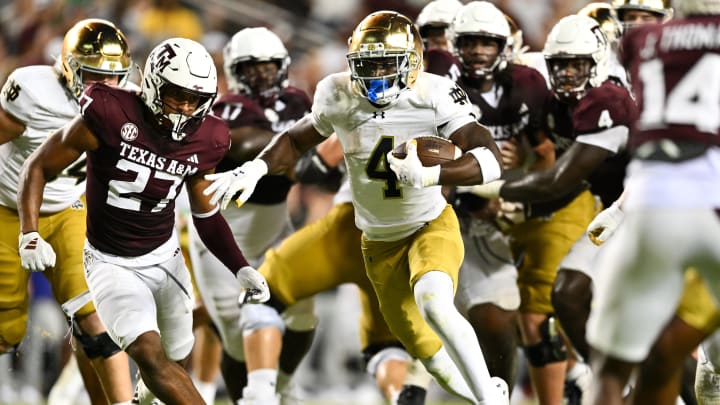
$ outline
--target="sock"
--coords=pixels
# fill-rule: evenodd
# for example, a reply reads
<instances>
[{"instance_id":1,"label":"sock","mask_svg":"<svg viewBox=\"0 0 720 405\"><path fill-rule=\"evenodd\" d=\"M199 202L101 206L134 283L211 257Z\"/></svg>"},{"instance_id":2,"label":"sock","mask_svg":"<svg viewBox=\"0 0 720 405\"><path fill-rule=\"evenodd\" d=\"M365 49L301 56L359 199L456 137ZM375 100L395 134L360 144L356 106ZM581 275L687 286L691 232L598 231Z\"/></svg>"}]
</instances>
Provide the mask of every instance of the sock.
<instances>
[{"instance_id":1,"label":"sock","mask_svg":"<svg viewBox=\"0 0 720 405\"><path fill-rule=\"evenodd\" d=\"M271 398L275 396L278 373L276 369L258 369L248 373L248 385L243 390L243 397L258 399Z\"/></svg>"},{"instance_id":2,"label":"sock","mask_svg":"<svg viewBox=\"0 0 720 405\"><path fill-rule=\"evenodd\" d=\"M575 381L580 377L590 372L589 366L584 363L580 362L576 362L566 373L566 379L571 381Z\"/></svg>"},{"instance_id":3,"label":"sock","mask_svg":"<svg viewBox=\"0 0 720 405\"><path fill-rule=\"evenodd\" d=\"M212 404L215 402L216 392L217 388L215 382L205 382L193 379L193 382L201 396L206 404Z\"/></svg>"}]
</instances>

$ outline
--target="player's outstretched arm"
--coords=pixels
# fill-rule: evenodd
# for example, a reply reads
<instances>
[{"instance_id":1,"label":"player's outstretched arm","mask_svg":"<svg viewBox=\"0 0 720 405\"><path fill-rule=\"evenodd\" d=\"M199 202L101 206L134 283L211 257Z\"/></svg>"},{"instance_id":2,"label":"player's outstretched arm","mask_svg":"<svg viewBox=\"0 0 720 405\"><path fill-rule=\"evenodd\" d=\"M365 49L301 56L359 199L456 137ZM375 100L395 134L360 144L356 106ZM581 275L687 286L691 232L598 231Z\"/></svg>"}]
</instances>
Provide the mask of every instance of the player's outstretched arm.
<instances>
[{"instance_id":1,"label":"player's outstretched arm","mask_svg":"<svg viewBox=\"0 0 720 405\"><path fill-rule=\"evenodd\" d=\"M500 180L491 183L473 187L471 192L481 197L488 198L501 197L508 201L536 202L551 200L566 194L581 186L582 182L612 153L606 149L583 143L575 142L552 166L544 170L533 172L517 180L509 181Z\"/></svg>"},{"instance_id":2,"label":"player's outstretched arm","mask_svg":"<svg viewBox=\"0 0 720 405\"><path fill-rule=\"evenodd\" d=\"M210 197L202 192L211 182L205 179L204 173L189 177L187 187L193 222L200 238L206 246L237 278L241 289L241 302L260 303L267 301L270 297L269 288L263 276L250 266L235 241L231 230L216 204L210 202Z\"/></svg>"},{"instance_id":3,"label":"player's outstretched arm","mask_svg":"<svg viewBox=\"0 0 720 405\"><path fill-rule=\"evenodd\" d=\"M239 205L243 204L252 194L258 181L266 174L281 174L290 173L299 157L311 148L325 139L312 125L311 116L307 115L286 131L275 137L256 158L231 171L206 175L205 179L212 182L202 192L207 196L211 196L210 200L211 204L221 203L221 208L225 208L236 193L240 192L240 196L236 199Z\"/></svg>"}]
</instances>

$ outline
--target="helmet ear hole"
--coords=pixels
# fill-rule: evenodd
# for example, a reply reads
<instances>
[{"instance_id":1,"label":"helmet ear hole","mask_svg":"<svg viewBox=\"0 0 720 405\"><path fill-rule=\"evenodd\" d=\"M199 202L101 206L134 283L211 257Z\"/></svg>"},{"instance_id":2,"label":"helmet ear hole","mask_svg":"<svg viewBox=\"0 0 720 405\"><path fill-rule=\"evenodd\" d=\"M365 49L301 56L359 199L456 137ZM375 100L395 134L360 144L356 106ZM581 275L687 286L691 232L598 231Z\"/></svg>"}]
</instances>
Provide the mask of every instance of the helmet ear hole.
<instances>
[{"instance_id":1,"label":"helmet ear hole","mask_svg":"<svg viewBox=\"0 0 720 405\"><path fill-rule=\"evenodd\" d=\"M132 64L132 60L125 35L111 22L101 19L86 19L80 21L68 30L64 37L59 63L65 85L73 96L79 97L84 87L82 72L88 72L98 75L118 76L119 85L123 85L129 74Z\"/></svg>"}]
</instances>

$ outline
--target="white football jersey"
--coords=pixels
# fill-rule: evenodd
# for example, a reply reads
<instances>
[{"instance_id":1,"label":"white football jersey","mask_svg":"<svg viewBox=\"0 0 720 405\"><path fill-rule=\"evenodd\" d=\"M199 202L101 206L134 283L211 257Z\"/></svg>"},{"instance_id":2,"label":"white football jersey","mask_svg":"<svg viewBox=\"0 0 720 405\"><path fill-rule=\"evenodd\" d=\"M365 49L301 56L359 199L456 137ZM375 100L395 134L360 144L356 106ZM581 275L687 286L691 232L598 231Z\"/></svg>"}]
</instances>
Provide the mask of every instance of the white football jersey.
<instances>
[{"instance_id":1,"label":"white football jersey","mask_svg":"<svg viewBox=\"0 0 720 405\"><path fill-rule=\"evenodd\" d=\"M316 90L312 110L313 126L326 137L336 132L343 149L349 177L357 225L370 240L394 241L409 236L428 222L438 217L447 204L439 186L418 189L400 184L386 163L386 154L402 143L419 136L434 135L447 138L457 129L476 120L472 113L472 107L464 91L448 78L422 72L412 89L400 93L399 98L386 107L380 109L370 104L368 100L353 91L349 72L344 72L328 76L319 83Z\"/></svg>"},{"instance_id":2,"label":"white football jersey","mask_svg":"<svg viewBox=\"0 0 720 405\"><path fill-rule=\"evenodd\" d=\"M22 165L33 151L39 147L49 135L66 124L79 113L79 106L77 101L60 83L57 72L50 66L30 66L17 69L9 77L3 87L0 99L0 104L4 110L24 123L26 127L24 134L0 147L0 160L4 161L0 169L0 204L13 209L17 209L16 199L18 187L18 177ZM41 209L41 213L57 212L68 207L84 193L85 160L84 155L74 163L53 181L48 182L45 188Z\"/></svg>"},{"instance_id":3,"label":"white football jersey","mask_svg":"<svg viewBox=\"0 0 720 405\"><path fill-rule=\"evenodd\" d=\"M79 113L79 103L62 85L55 70L52 66L37 65L18 68L9 76L0 93L0 105L4 110L24 123L26 128L23 134L12 141L0 146L0 204L13 209L17 209L16 199L18 188L18 178L21 167L33 151L39 147L49 135L62 127ZM47 183L45 188L40 212L44 214L58 212L72 205L85 192L85 158L83 154L79 159L68 167L55 179ZM131 89L137 89L136 85L128 83L125 87Z\"/></svg>"}]
</instances>

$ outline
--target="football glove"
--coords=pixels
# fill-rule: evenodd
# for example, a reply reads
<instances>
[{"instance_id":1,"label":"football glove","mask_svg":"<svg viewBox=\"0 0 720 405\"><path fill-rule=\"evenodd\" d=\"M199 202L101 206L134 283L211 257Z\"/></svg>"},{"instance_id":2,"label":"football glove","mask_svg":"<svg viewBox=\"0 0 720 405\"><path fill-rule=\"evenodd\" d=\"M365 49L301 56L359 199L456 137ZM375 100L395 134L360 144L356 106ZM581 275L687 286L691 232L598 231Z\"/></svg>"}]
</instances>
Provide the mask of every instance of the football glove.
<instances>
[{"instance_id":1,"label":"football glove","mask_svg":"<svg viewBox=\"0 0 720 405\"><path fill-rule=\"evenodd\" d=\"M495 219L495 223L503 232L507 232L514 226L526 221L526 219L524 204L520 202L505 201L500 198L500 208Z\"/></svg>"},{"instance_id":2,"label":"football glove","mask_svg":"<svg viewBox=\"0 0 720 405\"><path fill-rule=\"evenodd\" d=\"M259 303L263 303L269 300L270 296L269 288L265 279L262 275L253 268L249 266L245 266L238 270L236 277L239 283L241 291L238 301L240 305L247 303L251 303L255 304Z\"/></svg>"},{"instance_id":3,"label":"football glove","mask_svg":"<svg viewBox=\"0 0 720 405\"><path fill-rule=\"evenodd\" d=\"M496 180L488 183L475 185L471 186L459 186L457 191L462 192L471 193L479 197L490 199L499 198L500 190L505 182L504 180Z\"/></svg>"},{"instance_id":4,"label":"football glove","mask_svg":"<svg viewBox=\"0 0 720 405\"><path fill-rule=\"evenodd\" d=\"M205 179L213 182L203 192L204 195L212 195L210 202L212 204L216 204L222 200L221 208L225 209L230 201L237 192L242 191L236 201L239 207L250 198L258 182L268 171L268 166L261 158L246 162L241 166L230 171L205 175Z\"/></svg>"},{"instance_id":5,"label":"football glove","mask_svg":"<svg viewBox=\"0 0 720 405\"><path fill-rule=\"evenodd\" d=\"M56 260L56 255L52 247L40 236L38 232L34 231L25 234L21 233L19 236L19 251L22 267L29 271L36 272L43 271L48 268L55 266Z\"/></svg>"},{"instance_id":6,"label":"football glove","mask_svg":"<svg viewBox=\"0 0 720 405\"><path fill-rule=\"evenodd\" d=\"M609 239L615 232L617 228L623 220L624 216L623 212L617 203L613 203L610 207L602 211L592 220L587 229L588 236L593 243L599 246Z\"/></svg>"},{"instance_id":7,"label":"football glove","mask_svg":"<svg viewBox=\"0 0 720 405\"><path fill-rule=\"evenodd\" d=\"M414 139L407 142L406 151L406 157L402 159L393 156L392 151L387 154L386 158L391 170L395 173L399 181L404 184L417 188L427 187L437 185L439 181L440 171L440 165L436 165L429 167L424 167L421 162L417 154L417 143Z\"/></svg>"}]
</instances>

